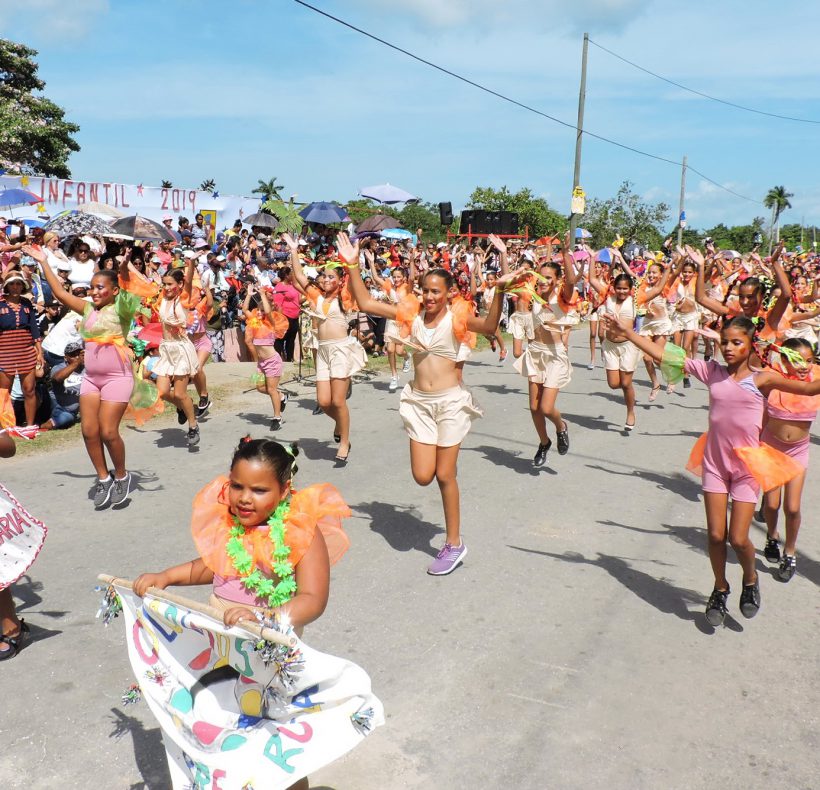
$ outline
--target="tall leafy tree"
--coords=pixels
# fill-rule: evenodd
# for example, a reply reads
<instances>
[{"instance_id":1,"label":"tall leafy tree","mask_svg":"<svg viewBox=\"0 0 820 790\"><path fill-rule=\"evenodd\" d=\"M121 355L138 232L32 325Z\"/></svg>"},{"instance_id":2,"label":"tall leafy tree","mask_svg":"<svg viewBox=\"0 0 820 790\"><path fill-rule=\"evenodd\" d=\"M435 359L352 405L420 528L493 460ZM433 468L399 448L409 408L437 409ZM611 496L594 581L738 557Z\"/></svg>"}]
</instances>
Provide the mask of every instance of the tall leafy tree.
<instances>
[{"instance_id":1,"label":"tall leafy tree","mask_svg":"<svg viewBox=\"0 0 820 790\"><path fill-rule=\"evenodd\" d=\"M283 184L276 184L277 180L275 177L265 181L259 179L257 187L252 190L252 194L257 194L262 196L263 201L282 201L281 193L284 188Z\"/></svg>"},{"instance_id":2,"label":"tall leafy tree","mask_svg":"<svg viewBox=\"0 0 820 790\"><path fill-rule=\"evenodd\" d=\"M202 181L199 187L199 191L205 191L210 192L214 190L216 186L216 183L214 179L207 179Z\"/></svg>"},{"instance_id":3,"label":"tall leafy tree","mask_svg":"<svg viewBox=\"0 0 820 790\"><path fill-rule=\"evenodd\" d=\"M670 212L669 206L664 202L653 203L644 201L633 190L631 182L624 180L614 198L605 199L593 198L587 202L585 214L581 225L591 233L593 244L601 246L611 244L618 234L628 241L634 238L638 243L657 250L665 237L663 225L668 221Z\"/></svg>"},{"instance_id":4,"label":"tall leafy tree","mask_svg":"<svg viewBox=\"0 0 820 790\"><path fill-rule=\"evenodd\" d=\"M168 189L174 188L171 180L167 180L163 179L161 182L161 188Z\"/></svg>"},{"instance_id":5,"label":"tall leafy tree","mask_svg":"<svg viewBox=\"0 0 820 790\"><path fill-rule=\"evenodd\" d=\"M772 231L770 234L770 249L771 251L772 239L779 242L779 220L782 213L786 210L792 207L789 198L793 197L793 193L788 192L783 185L772 187L764 198L764 205L772 210Z\"/></svg>"},{"instance_id":6,"label":"tall leafy tree","mask_svg":"<svg viewBox=\"0 0 820 790\"><path fill-rule=\"evenodd\" d=\"M40 93L45 87L45 82L38 77L38 66L34 58L38 51L6 39L0 39L0 167L24 173L68 178L71 174L68 162L71 153L79 151L80 147L73 137L79 130L79 126L66 120L64 110Z\"/></svg>"}]
</instances>

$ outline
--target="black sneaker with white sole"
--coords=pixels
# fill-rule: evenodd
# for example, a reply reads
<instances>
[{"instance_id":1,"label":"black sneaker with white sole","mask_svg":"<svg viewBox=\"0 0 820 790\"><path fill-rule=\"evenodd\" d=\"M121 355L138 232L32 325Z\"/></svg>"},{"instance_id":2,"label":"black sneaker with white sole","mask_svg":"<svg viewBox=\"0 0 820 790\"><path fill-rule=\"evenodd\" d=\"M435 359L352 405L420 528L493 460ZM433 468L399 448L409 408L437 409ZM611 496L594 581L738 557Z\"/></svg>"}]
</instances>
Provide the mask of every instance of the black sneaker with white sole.
<instances>
[{"instance_id":1,"label":"black sneaker with white sole","mask_svg":"<svg viewBox=\"0 0 820 790\"><path fill-rule=\"evenodd\" d=\"M778 579L783 582L789 582L796 572L796 557L784 553L780 562L777 574Z\"/></svg>"},{"instance_id":2,"label":"black sneaker with white sole","mask_svg":"<svg viewBox=\"0 0 820 790\"><path fill-rule=\"evenodd\" d=\"M188 429L187 435L187 442L189 447L192 447L198 445L200 441L200 433L198 425Z\"/></svg>"},{"instance_id":3,"label":"black sneaker with white sole","mask_svg":"<svg viewBox=\"0 0 820 790\"><path fill-rule=\"evenodd\" d=\"M204 417L208 412L212 404L211 399L207 395L201 397L198 404L196 408L197 414L197 418Z\"/></svg>"},{"instance_id":4,"label":"black sneaker with white sole","mask_svg":"<svg viewBox=\"0 0 820 790\"><path fill-rule=\"evenodd\" d=\"M546 464L547 456L549 450L551 446L551 441L546 444L539 444L538 449L533 459L533 466L537 468L542 467Z\"/></svg>"},{"instance_id":5,"label":"black sneaker with white sole","mask_svg":"<svg viewBox=\"0 0 820 790\"><path fill-rule=\"evenodd\" d=\"M705 612L706 618L710 625L716 627L722 624L727 613L727 601L731 590L727 586L727 590L722 590L714 589L709 599Z\"/></svg>"},{"instance_id":6,"label":"black sneaker with white sole","mask_svg":"<svg viewBox=\"0 0 820 790\"><path fill-rule=\"evenodd\" d=\"M780 544L777 538L767 538L764 550L764 557L771 563L779 563L781 559Z\"/></svg>"},{"instance_id":7,"label":"black sneaker with white sole","mask_svg":"<svg viewBox=\"0 0 820 790\"><path fill-rule=\"evenodd\" d=\"M282 421L281 417L275 417L271 419L270 430L273 431L278 431L281 427Z\"/></svg>"},{"instance_id":8,"label":"black sneaker with white sole","mask_svg":"<svg viewBox=\"0 0 820 790\"><path fill-rule=\"evenodd\" d=\"M102 508L109 502L111 495L114 481L112 476L110 474L107 480L98 480L96 485L93 499L94 507L97 508Z\"/></svg>"},{"instance_id":9,"label":"black sneaker with white sole","mask_svg":"<svg viewBox=\"0 0 820 790\"><path fill-rule=\"evenodd\" d=\"M559 455L566 455L569 450L569 446L568 427L565 422L563 430L557 432L557 450Z\"/></svg>"},{"instance_id":10,"label":"black sneaker with white sole","mask_svg":"<svg viewBox=\"0 0 820 790\"><path fill-rule=\"evenodd\" d=\"M284 412L289 399L288 394L282 392L280 399L280 414Z\"/></svg>"},{"instance_id":11,"label":"black sneaker with white sole","mask_svg":"<svg viewBox=\"0 0 820 790\"><path fill-rule=\"evenodd\" d=\"M759 579L756 579L755 583L748 585L744 585L741 593L739 606L740 610L744 617L751 618L755 616L759 610L761 602L759 586Z\"/></svg>"},{"instance_id":12,"label":"black sneaker with white sole","mask_svg":"<svg viewBox=\"0 0 820 790\"><path fill-rule=\"evenodd\" d=\"M132 478L131 474L126 472L126 476L123 480L114 479L111 495L111 505L116 506L121 504L128 499L131 490Z\"/></svg>"}]
</instances>

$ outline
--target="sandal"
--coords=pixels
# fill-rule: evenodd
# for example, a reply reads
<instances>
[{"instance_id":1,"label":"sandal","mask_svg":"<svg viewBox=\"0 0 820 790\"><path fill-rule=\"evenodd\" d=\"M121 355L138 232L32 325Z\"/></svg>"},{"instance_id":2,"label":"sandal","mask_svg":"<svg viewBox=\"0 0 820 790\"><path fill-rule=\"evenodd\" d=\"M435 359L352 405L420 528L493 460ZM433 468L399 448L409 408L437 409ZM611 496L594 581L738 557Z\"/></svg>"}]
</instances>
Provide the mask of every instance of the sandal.
<instances>
[{"instance_id":1,"label":"sandal","mask_svg":"<svg viewBox=\"0 0 820 790\"><path fill-rule=\"evenodd\" d=\"M654 402L661 389L661 385L655 385L652 389L648 398L648 402Z\"/></svg>"},{"instance_id":2,"label":"sandal","mask_svg":"<svg viewBox=\"0 0 820 790\"><path fill-rule=\"evenodd\" d=\"M344 466L347 464L352 446L353 445L349 445L347 455L341 456L337 454L334 459L337 466Z\"/></svg>"},{"instance_id":3,"label":"sandal","mask_svg":"<svg viewBox=\"0 0 820 790\"><path fill-rule=\"evenodd\" d=\"M21 618L19 632L16 636L0 635L0 643L5 643L9 646L7 650L0 651L0 661L8 660L16 656L20 652L26 634L30 632L29 626Z\"/></svg>"}]
</instances>

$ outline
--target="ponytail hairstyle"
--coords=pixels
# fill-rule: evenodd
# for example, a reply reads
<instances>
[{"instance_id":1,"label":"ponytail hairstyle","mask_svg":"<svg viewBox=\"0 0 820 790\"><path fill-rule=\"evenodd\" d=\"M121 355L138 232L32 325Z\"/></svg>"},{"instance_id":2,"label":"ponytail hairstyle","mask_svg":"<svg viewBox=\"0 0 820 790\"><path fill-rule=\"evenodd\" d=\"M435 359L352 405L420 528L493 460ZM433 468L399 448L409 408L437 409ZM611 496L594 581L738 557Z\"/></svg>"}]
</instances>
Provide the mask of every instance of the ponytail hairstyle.
<instances>
[{"instance_id":1,"label":"ponytail hairstyle","mask_svg":"<svg viewBox=\"0 0 820 790\"><path fill-rule=\"evenodd\" d=\"M282 487L286 487L298 470L296 463L296 458L299 453L298 447L295 443L286 445L270 439L253 439L249 436L245 436L240 442L233 455L231 462L231 470L240 460L253 461L262 463L268 466Z\"/></svg>"},{"instance_id":2,"label":"ponytail hairstyle","mask_svg":"<svg viewBox=\"0 0 820 790\"><path fill-rule=\"evenodd\" d=\"M441 267L433 268L424 273L421 279L421 283L423 287L424 282L428 277L435 276L444 280L448 291L455 286L455 280L451 272Z\"/></svg>"},{"instance_id":3,"label":"ponytail hairstyle","mask_svg":"<svg viewBox=\"0 0 820 790\"><path fill-rule=\"evenodd\" d=\"M757 328L753 321L744 316L735 316L723 322L722 330L735 329L744 333L748 336L750 340L754 341Z\"/></svg>"},{"instance_id":4,"label":"ponytail hairstyle","mask_svg":"<svg viewBox=\"0 0 820 790\"><path fill-rule=\"evenodd\" d=\"M166 271L164 277L170 277L175 280L176 283L181 286L184 282L184 273L181 268L177 268Z\"/></svg>"},{"instance_id":5,"label":"ponytail hairstyle","mask_svg":"<svg viewBox=\"0 0 820 790\"><path fill-rule=\"evenodd\" d=\"M555 261L547 261L544 263L539 265L539 271L545 268L551 269L555 274L557 280L561 278L563 271L561 264Z\"/></svg>"},{"instance_id":6,"label":"ponytail hairstyle","mask_svg":"<svg viewBox=\"0 0 820 790\"><path fill-rule=\"evenodd\" d=\"M611 283L613 289L620 283L624 282L629 285L630 289L634 287L634 283L633 278L629 275L625 273L621 273L614 278Z\"/></svg>"}]
</instances>

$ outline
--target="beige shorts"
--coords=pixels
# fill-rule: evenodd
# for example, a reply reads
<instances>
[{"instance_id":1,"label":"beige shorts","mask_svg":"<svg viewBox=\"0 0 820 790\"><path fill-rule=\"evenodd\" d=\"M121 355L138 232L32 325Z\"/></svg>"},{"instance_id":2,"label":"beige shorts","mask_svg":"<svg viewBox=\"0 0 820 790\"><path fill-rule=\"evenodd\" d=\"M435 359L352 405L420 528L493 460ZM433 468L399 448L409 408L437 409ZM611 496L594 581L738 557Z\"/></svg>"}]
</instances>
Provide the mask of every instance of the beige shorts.
<instances>
[{"instance_id":1,"label":"beige shorts","mask_svg":"<svg viewBox=\"0 0 820 790\"><path fill-rule=\"evenodd\" d=\"M642 324L639 334L645 337L653 337L668 336L675 332L671 321L667 319L660 319L662 320L646 321Z\"/></svg>"},{"instance_id":2,"label":"beige shorts","mask_svg":"<svg viewBox=\"0 0 820 790\"><path fill-rule=\"evenodd\" d=\"M617 370L630 373L634 372L637 366L641 356L641 352L639 348L629 341L614 343L606 338L602 345L604 364L606 370Z\"/></svg>"},{"instance_id":3,"label":"beige shorts","mask_svg":"<svg viewBox=\"0 0 820 790\"><path fill-rule=\"evenodd\" d=\"M522 356L514 362L514 368L530 381L552 389L560 389L569 383L571 379L571 367L566 348L561 344L557 345L549 345L531 341Z\"/></svg>"},{"instance_id":4,"label":"beige shorts","mask_svg":"<svg viewBox=\"0 0 820 790\"><path fill-rule=\"evenodd\" d=\"M510 332L515 340L532 340L534 336L534 326L532 312L514 312L509 316L508 323L508 328Z\"/></svg>"},{"instance_id":5,"label":"beige shorts","mask_svg":"<svg viewBox=\"0 0 820 790\"><path fill-rule=\"evenodd\" d=\"M416 390L408 383L401 392L399 413L403 421L406 431L411 439L423 444L448 447L460 444L469 431L473 420L483 416L481 409L474 401L470 392L466 388L458 387L436 392L424 392Z\"/></svg>"},{"instance_id":6,"label":"beige shorts","mask_svg":"<svg viewBox=\"0 0 820 790\"><path fill-rule=\"evenodd\" d=\"M676 312L673 314L672 321L674 331L693 331L699 328L700 318L699 312L696 310L689 313L682 313Z\"/></svg>"},{"instance_id":7,"label":"beige shorts","mask_svg":"<svg viewBox=\"0 0 820 790\"><path fill-rule=\"evenodd\" d=\"M332 379L348 379L367 365L367 354L359 342L352 335L342 339L319 341L316 363L316 381L328 381Z\"/></svg>"}]
</instances>

